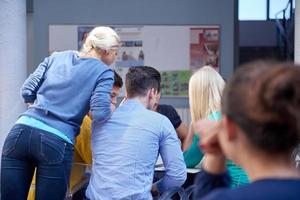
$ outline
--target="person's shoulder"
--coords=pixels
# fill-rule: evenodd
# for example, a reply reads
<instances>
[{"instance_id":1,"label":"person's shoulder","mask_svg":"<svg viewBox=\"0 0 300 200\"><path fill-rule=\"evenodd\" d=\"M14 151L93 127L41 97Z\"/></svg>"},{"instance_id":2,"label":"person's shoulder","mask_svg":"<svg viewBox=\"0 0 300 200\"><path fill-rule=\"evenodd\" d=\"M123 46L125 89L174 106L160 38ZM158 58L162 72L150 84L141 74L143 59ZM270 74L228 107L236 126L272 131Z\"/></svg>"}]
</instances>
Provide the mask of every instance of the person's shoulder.
<instances>
[{"instance_id":1,"label":"person's shoulder","mask_svg":"<svg viewBox=\"0 0 300 200\"><path fill-rule=\"evenodd\" d=\"M168 117L168 118L172 118L177 117L179 116L176 110L173 106L164 104L162 104L158 106L158 112Z\"/></svg>"},{"instance_id":2,"label":"person's shoulder","mask_svg":"<svg viewBox=\"0 0 300 200\"><path fill-rule=\"evenodd\" d=\"M161 113L153 111L148 109L144 109L145 115L147 115L150 120L153 120L153 123L161 124L165 125L167 120L169 123L169 119L166 116ZM168 126L168 123L167 124Z\"/></svg>"},{"instance_id":3,"label":"person's shoulder","mask_svg":"<svg viewBox=\"0 0 300 200\"><path fill-rule=\"evenodd\" d=\"M76 51L67 50L65 51L54 51L53 54L52 52L50 56L52 57L67 56L78 56L78 52Z\"/></svg>"},{"instance_id":4,"label":"person's shoulder","mask_svg":"<svg viewBox=\"0 0 300 200\"><path fill-rule=\"evenodd\" d=\"M154 118L152 119L159 120L163 120L161 119L165 118L165 116L158 112L156 112L152 110L147 109L143 109L143 110L145 113L146 114L152 117Z\"/></svg>"},{"instance_id":5,"label":"person's shoulder","mask_svg":"<svg viewBox=\"0 0 300 200\"><path fill-rule=\"evenodd\" d=\"M300 184L300 180L276 180L265 180L259 181L233 189L226 188L222 189L217 189L213 191L207 195L202 200L216 200L218 199L237 200L241 199L246 200L254 200L252 199L259 200L272 199L281 200L285 199L294 200L298 199L300 192L299 188Z\"/></svg>"},{"instance_id":6,"label":"person's shoulder","mask_svg":"<svg viewBox=\"0 0 300 200\"><path fill-rule=\"evenodd\" d=\"M294 200L299 200L300 192L299 187L300 189L300 179L271 179L267 180L264 180L255 182L251 184L253 188L247 192L249 193L253 193L257 194L256 199L262 200L267 199L281 200L285 199Z\"/></svg>"},{"instance_id":7,"label":"person's shoulder","mask_svg":"<svg viewBox=\"0 0 300 200\"><path fill-rule=\"evenodd\" d=\"M173 106L165 104L159 104L159 109L169 111L176 111L176 110Z\"/></svg>"},{"instance_id":8,"label":"person's shoulder","mask_svg":"<svg viewBox=\"0 0 300 200\"><path fill-rule=\"evenodd\" d=\"M283 196L287 199L292 200L296 199L298 200L300 195L300 189L299 191L300 185L300 179L266 179L262 180L259 180L254 182L247 187L247 193L254 193L258 195L256 199L279 199L281 200Z\"/></svg>"},{"instance_id":9,"label":"person's shoulder","mask_svg":"<svg viewBox=\"0 0 300 200\"><path fill-rule=\"evenodd\" d=\"M196 199L207 200L217 200L221 199L232 200L230 197L230 194L228 197L228 190L231 190L227 188L219 188L221 189L216 189L209 193L203 197L195 197L195 195L193 199L198 200Z\"/></svg>"},{"instance_id":10,"label":"person's shoulder","mask_svg":"<svg viewBox=\"0 0 300 200\"><path fill-rule=\"evenodd\" d=\"M247 187L242 187L234 189L226 188L222 188L216 189L211 192L202 198L200 199L203 200L217 200L221 199L232 200L238 200L243 199L245 200L250 199L248 200L253 199L251 196L251 192L249 197L249 191ZM199 198L194 198L197 199Z\"/></svg>"},{"instance_id":11,"label":"person's shoulder","mask_svg":"<svg viewBox=\"0 0 300 200\"><path fill-rule=\"evenodd\" d=\"M76 57L78 57L78 53L77 55L76 51L66 50L68 51L58 51L52 52L50 56L48 57L50 61L66 62L64 61L68 60L72 60Z\"/></svg>"},{"instance_id":12,"label":"person's shoulder","mask_svg":"<svg viewBox=\"0 0 300 200\"><path fill-rule=\"evenodd\" d=\"M219 121L220 120L222 116L221 111L215 111L211 113L207 116L207 119L214 121Z\"/></svg>"}]
</instances>

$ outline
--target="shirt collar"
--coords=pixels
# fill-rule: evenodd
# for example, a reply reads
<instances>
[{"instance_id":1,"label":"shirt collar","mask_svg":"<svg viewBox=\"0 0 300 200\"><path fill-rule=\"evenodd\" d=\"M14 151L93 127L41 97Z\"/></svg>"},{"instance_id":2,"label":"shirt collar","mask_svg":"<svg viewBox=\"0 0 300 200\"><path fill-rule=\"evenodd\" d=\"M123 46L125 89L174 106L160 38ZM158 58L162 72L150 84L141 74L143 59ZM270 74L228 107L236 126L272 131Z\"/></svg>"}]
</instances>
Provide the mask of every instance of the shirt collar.
<instances>
[{"instance_id":1,"label":"shirt collar","mask_svg":"<svg viewBox=\"0 0 300 200\"><path fill-rule=\"evenodd\" d=\"M131 107L133 106L134 107L141 107L146 109L144 105L139 101L135 99L127 99L124 103L124 105L127 105Z\"/></svg>"}]
</instances>

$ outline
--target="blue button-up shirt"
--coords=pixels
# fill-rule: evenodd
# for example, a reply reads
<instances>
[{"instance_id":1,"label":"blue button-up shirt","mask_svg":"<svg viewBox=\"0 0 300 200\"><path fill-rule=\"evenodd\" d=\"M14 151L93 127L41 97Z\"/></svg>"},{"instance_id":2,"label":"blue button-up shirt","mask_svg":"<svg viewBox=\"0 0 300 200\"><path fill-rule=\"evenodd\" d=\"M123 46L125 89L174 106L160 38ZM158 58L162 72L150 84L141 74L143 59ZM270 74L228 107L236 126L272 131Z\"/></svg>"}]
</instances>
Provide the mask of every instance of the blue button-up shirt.
<instances>
[{"instance_id":1,"label":"blue button-up shirt","mask_svg":"<svg viewBox=\"0 0 300 200\"><path fill-rule=\"evenodd\" d=\"M165 192L169 187L180 186L184 183L186 177L186 167L184 162L179 140L171 123L165 116L147 109L141 103L136 100L128 100L115 111L110 119L104 124L93 124L92 137L93 167L90 182L86 194L88 198L92 200L99 199L152 199L151 192L154 168L159 153L161 156L166 170L164 177L156 184L160 193Z\"/></svg>"}]
</instances>

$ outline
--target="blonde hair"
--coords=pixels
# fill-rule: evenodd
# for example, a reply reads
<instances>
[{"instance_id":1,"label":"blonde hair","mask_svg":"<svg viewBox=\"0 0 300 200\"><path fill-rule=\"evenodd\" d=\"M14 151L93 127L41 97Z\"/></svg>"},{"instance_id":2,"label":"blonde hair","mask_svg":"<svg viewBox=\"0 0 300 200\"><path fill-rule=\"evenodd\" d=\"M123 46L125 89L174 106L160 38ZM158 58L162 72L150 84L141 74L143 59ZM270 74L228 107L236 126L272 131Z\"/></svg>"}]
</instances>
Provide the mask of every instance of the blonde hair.
<instances>
[{"instance_id":1,"label":"blonde hair","mask_svg":"<svg viewBox=\"0 0 300 200\"><path fill-rule=\"evenodd\" d=\"M93 29L88 35L88 36L85 41L81 50L81 52L85 53L89 52L92 48L103 50L117 49L120 45L120 39L116 32L111 28L109 27L100 26Z\"/></svg>"},{"instance_id":2,"label":"blonde hair","mask_svg":"<svg viewBox=\"0 0 300 200\"><path fill-rule=\"evenodd\" d=\"M204 66L195 72L191 77L189 83L189 101L191 113L192 122L197 121L206 117L211 113L220 110L221 102L221 97L223 89L225 85L225 82L218 72L213 69L212 67L208 66Z\"/></svg>"}]
</instances>

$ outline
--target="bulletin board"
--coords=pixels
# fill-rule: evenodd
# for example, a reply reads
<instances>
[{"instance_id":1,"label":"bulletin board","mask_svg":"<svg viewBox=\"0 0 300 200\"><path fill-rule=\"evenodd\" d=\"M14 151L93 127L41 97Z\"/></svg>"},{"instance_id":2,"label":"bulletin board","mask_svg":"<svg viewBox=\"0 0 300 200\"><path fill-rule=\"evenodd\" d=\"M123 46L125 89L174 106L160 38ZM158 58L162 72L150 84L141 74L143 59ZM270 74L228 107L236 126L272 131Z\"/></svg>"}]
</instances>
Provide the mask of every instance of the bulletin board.
<instances>
[{"instance_id":1,"label":"bulletin board","mask_svg":"<svg viewBox=\"0 0 300 200\"><path fill-rule=\"evenodd\" d=\"M192 72L200 68L205 65L211 65L216 71L220 71L220 26L216 25L208 26L163 26L159 25L153 26L133 26L115 25L111 26L119 35L121 39L121 44L116 61L112 66L121 76L125 81L125 75L129 67L134 66L140 66L145 65L154 67L160 71L162 76L162 96L188 96L188 82ZM49 54L55 51L72 50L80 50L88 32L98 25L49 25ZM125 95L123 90L120 95Z\"/></svg>"}]
</instances>

